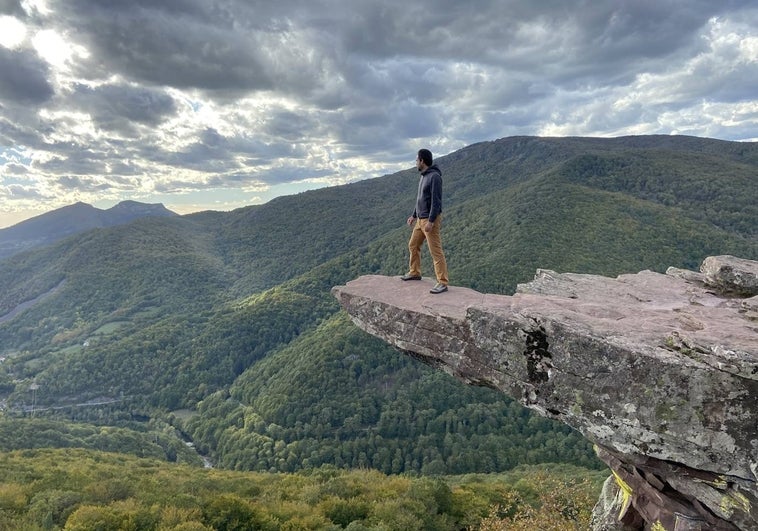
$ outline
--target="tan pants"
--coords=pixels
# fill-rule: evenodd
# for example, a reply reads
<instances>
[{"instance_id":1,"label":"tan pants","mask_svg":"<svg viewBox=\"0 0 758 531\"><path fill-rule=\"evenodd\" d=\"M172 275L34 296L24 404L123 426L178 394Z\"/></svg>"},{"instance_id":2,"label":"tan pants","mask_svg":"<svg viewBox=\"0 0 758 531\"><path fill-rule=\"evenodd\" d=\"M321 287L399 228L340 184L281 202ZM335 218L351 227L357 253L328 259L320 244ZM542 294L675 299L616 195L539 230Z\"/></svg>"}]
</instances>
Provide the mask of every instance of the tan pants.
<instances>
[{"instance_id":1,"label":"tan pants","mask_svg":"<svg viewBox=\"0 0 758 531\"><path fill-rule=\"evenodd\" d=\"M416 275L421 276L421 248L425 239L433 260L435 274L438 283L448 285L448 274L445 256L441 244L440 229L442 217L441 215L436 218L431 232L425 232L424 229L427 223L427 219L417 219L408 243L408 248L410 253L409 266L409 275Z\"/></svg>"}]
</instances>

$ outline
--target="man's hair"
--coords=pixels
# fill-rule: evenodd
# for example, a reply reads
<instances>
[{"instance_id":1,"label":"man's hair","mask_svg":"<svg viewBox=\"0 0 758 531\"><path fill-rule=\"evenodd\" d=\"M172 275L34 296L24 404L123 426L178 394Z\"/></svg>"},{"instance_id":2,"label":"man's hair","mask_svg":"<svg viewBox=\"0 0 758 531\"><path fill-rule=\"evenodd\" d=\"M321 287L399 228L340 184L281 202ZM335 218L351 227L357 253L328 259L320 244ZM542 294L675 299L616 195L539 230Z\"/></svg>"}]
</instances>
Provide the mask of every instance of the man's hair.
<instances>
[{"instance_id":1,"label":"man's hair","mask_svg":"<svg viewBox=\"0 0 758 531\"><path fill-rule=\"evenodd\" d=\"M433 157L431 151L427 149L420 149L418 152L418 158L423 161L426 165L427 166L432 166L433 162Z\"/></svg>"}]
</instances>

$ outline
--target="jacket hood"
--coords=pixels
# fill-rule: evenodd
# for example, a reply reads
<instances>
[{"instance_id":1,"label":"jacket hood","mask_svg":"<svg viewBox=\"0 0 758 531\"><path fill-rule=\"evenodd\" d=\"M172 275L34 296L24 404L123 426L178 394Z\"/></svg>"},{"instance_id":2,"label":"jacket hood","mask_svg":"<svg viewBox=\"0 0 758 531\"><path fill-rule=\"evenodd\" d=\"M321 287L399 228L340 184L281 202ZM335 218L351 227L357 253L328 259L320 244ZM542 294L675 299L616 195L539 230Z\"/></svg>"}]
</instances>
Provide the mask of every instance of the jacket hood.
<instances>
[{"instance_id":1,"label":"jacket hood","mask_svg":"<svg viewBox=\"0 0 758 531\"><path fill-rule=\"evenodd\" d=\"M441 171L437 165L436 163L431 166L427 168L423 173L422 171L422 175L425 175L432 172L435 172L441 175Z\"/></svg>"}]
</instances>

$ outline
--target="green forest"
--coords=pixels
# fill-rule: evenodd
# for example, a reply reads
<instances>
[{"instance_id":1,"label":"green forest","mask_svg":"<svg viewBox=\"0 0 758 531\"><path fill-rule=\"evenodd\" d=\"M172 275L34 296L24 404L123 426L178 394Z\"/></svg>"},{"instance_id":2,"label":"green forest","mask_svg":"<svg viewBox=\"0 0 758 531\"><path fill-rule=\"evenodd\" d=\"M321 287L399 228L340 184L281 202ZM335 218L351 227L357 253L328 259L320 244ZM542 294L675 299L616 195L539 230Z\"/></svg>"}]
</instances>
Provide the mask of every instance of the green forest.
<instances>
[{"instance_id":1,"label":"green forest","mask_svg":"<svg viewBox=\"0 0 758 531\"><path fill-rule=\"evenodd\" d=\"M407 228L404 223L415 201L417 172L409 171L289 196L234 211L141 219L125 225L92 230L0 260L0 457L25 460L30 470L42 470L54 455L96 463L101 451L112 468L120 462L201 477L234 472L300 482L319 474L371 474L372 482L443 480L455 494L455 479L476 473L500 478L521 468L534 484L541 464L573 471L574 480L591 479L595 498L599 488L595 474L608 475L587 441L577 432L526 409L518 401L485 388L470 387L387 346L353 326L330 293L331 288L365 274L401 275L407 266ZM646 136L610 139L514 137L472 145L438 159L445 189L443 240L452 284L490 293L511 294L539 269L613 276L647 269L663 273L669 266L697 270L705 256L728 254L758 260L758 145L690 137ZM82 496L86 484L49 487L54 491L80 493L62 514L72 516L79 507L99 506L109 515L145 511L158 519L144 529L174 529L156 516L165 506L136 497L139 488L106 503ZM475 512L481 529L499 529L504 515L527 514L541 504L538 493L518 494L528 501L518 509L498 511L491 499ZM37 490L9 489L0 511L13 522L28 521ZM222 528L202 516L209 498L190 503L193 516L176 529ZM248 510L284 525L281 513L259 507L252 496L222 489ZM321 512L315 530L341 523ZM355 518L368 529L382 529L375 517ZM59 515L54 523L34 523L44 529L61 528L67 520ZM459 528L475 525L474 520L450 519ZM424 275L433 274L429 256L423 256Z\"/></svg>"},{"instance_id":2,"label":"green forest","mask_svg":"<svg viewBox=\"0 0 758 531\"><path fill-rule=\"evenodd\" d=\"M200 469L184 465L172 465L156 459L82 450L45 450L18 451L0 454L0 528L33 531L64 529L68 531L117 530L173 531L234 530L294 531L299 530L374 530L425 529L439 531L469 529L496 530L557 529L586 529L604 474L566 465L521 466L504 474L433 477L383 474L369 469L341 470L330 466L292 474Z\"/></svg>"}]
</instances>

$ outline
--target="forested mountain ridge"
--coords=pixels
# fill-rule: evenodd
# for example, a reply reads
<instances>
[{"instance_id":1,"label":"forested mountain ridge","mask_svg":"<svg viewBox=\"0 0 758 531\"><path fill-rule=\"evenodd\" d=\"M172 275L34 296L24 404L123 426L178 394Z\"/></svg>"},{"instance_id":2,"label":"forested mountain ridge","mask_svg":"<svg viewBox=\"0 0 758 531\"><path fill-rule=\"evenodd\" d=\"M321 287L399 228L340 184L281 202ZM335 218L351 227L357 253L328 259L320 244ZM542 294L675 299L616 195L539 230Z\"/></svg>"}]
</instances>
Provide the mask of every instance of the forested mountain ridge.
<instances>
[{"instance_id":1,"label":"forested mountain ridge","mask_svg":"<svg viewBox=\"0 0 758 531\"><path fill-rule=\"evenodd\" d=\"M415 364L357 331L338 310L328 289L364 273L401 274L407 265L405 219L412 209L418 177L414 169L392 175L281 198L228 213L209 212L162 219L144 219L119 227L99 229L0 262L0 377L6 417L30 415L30 409L55 408L54 417L146 431L134 422L147 417L170 421L190 435L202 450L225 467L286 470L332 462L344 466L371 466L387 472L411 470L441 473L503 470L520 463L559 460L591 465L591 451L577 435L541 419L533 419L519 407L487 390L469 389ZM452 283L494 293L511 293L517 283L529 280L537 268L612 275L649 268L660 272L669 266L696 268L704 256L722 254L758 258L758 144L659 136L610 139L512 137L473 145L438 159L445 183L444 240ZM183 408L196 412L189 418L169 412ZM81 406L104 398L112 402L107 406ZM12 315L13 310L31 300L35 303Z\"/></svg>"}]
</instances>

